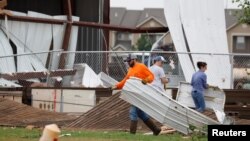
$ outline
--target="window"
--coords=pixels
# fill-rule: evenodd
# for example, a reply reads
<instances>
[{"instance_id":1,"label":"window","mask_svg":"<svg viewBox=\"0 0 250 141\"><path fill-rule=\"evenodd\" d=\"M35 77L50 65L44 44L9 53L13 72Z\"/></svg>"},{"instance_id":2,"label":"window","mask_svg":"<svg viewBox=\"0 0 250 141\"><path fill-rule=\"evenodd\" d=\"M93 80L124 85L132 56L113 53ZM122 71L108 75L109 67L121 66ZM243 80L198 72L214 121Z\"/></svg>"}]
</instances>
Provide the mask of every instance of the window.
<instances>
[{"instance_id":1,"label":"window","mask_svg":"<svg viewBox=\"0 0 250 141\"><path fill-rule=\"evenodd\" d=\"M145 36L147 40L149 40L152 44L162 37L162 34L144 34L141 36Z\"/></svg>"},{"instance_id":2,"label":"window","mask_svg":"<svg viewBox=\"0 0 250 141\"><path fill-rule=\"evenodd\" d=\"M237 36L236 39L236 49L240 50L244 50L245 48L245 37L243 36Z\"/></svg>"},{"instance_id":3,"label":"window","mask_svg":"<svg viewBox=\"0 0 250 141\"><path fill-rule=\"evenodd\" d=\"M130 38L130 34L128 33L118 32L117 35L117 40L121 40L125 41L132 40Z\"/></svg>"},{"instance_id":4,"label":"window","mask_svg":"<svg viewBox=\"0 0 250 141\"><path fill-rule=\"evenodd\" d=\"M244 36L240 35L242 36L233 36L233 52L236 53L250 53L250 36Z\"/></svg>"}]
</instances>

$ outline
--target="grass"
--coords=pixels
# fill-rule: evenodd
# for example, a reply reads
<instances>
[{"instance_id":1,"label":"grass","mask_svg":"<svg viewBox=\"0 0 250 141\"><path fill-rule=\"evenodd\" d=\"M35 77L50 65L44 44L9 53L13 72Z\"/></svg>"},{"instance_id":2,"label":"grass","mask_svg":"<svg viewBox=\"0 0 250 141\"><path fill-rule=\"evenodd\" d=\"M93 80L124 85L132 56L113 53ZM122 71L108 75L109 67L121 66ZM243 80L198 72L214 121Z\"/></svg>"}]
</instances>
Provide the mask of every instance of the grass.
<instances>
[{"instance_id":1,"label":"grass","mask_svg":"<svg viewBox=\"0 0 250 141\"><path fill-rule=\"evenodd\" d=\"M207 137L203 136L193 136L186 138L182 135L177 133L173 134L165 135L154 136L150 135L144 135L141 133L135 134L137 135L132 135L127 132L109 131L89 131L79 130L77 131L63 130L61 134L65 136L60 137L59 141L207 141ZM24 128L22 128L0 127L0 140L17 141L38 141L42 133L42 130L36 129L29 130Z\"/></svg>"}]
</instances>

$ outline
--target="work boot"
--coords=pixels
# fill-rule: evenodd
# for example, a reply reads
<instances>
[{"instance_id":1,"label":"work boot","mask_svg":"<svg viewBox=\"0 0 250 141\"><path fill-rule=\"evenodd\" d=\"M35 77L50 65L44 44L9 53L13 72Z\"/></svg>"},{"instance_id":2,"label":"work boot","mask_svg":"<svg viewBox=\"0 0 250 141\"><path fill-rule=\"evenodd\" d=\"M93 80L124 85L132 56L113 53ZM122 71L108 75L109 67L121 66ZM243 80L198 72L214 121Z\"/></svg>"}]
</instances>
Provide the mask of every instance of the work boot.
<instances>
[{"instance_id":1,"label":"work boot","mask_svg":"<svg viewBox=\"0 0 250 141\"><path fill-rule=\"evenodd\" d=\"M130 133L132 134L136 134L137 126L137 121L135 121L131 120L130 127Z\"/></svg>"},{"instance_id":2,"label":"work boot","mask_svg":"<svg viewBox=\"0 0 250 141\"><path fill-rule=\"evenodd\" d=\"M152 130L154 135L156 136L159 135L160 131L161 133L161 129L156 126L151 119L146 120L148 121L144 121L144 122L147 126L148 127Z\"/></svg>"}]
</instances>

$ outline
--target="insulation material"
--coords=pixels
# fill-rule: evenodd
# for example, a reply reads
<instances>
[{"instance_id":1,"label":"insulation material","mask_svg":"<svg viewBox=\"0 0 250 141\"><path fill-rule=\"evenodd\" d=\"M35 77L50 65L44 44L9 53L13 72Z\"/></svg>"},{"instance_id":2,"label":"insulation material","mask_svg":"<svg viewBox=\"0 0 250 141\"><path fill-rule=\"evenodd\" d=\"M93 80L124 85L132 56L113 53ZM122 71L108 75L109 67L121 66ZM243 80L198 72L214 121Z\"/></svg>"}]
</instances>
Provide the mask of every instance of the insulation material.
<instances>
[{"instance_id":1,"label":"insulation material","mask_svg":"<svg viewBox=\"0 0 250 141\"><path fill-rule=\"evenodd\" d=\"M165 0L164 7L164 11L166 19L174 45L177 52L187 52L187 47L185 41L184 33L183 33L181 20L180 13L179 0ZM181 54L179 53L178 56L185 78L186 81L190 82L191 80L192 75L194 72L194 68L190 58L188 54Z\"/></svg>"},{"instance_id":2,"label":"insulation material","mask_svg":"<svg viewBox=\"0 0 250 141\"><path fill-rule=\"evenodd\" d=\"M225 99L226 99L225 94L222 90L218 89L208 88L210 89L205 89L204 94L206 106L206 108L208 108L212 110L215 109L220 111L224 111ZM192 98L191 91L192 91L192 87L190 83L184 82L180 82L179 88L177 94L176 100L180 103L189 107L195 108L194 102Z\"/></svg>"},{"instance_id":3,"label":"insulation material","mask_svg":"<svg viewBox=\"0 0 250 141\"><path fill-rule=\"evenodd\" d=\"M101 71L98 75L101 80L102 81L104 86L106 87L110 87L115 85L119 82L117 81L111 77L106 74L107 73L102 72Z\"/></svg>"},{"instance_id":4,"label":"insulation material","mask_svg":"<svg viewBox=\"0 0 250 141\"><path fill-rule=\"evenodd\" d=\"M130 78L130 79L126 81L125 85L122 90L122 93L121 98L126 101L136 106L144 111L152 117L164 125L169 126L173 128L182 133L186 134L193 133L189 126L194 126L198 130L205 133L207 132L206 126L212 124L219 124L219 122L212 119L192 109L191 109L184 105L179 103L176 101L166 96L161 92L153 88L152 84L144 85L142 84L140 79L136 78Z\"/></svg>"},{"instance_id":5,"label":"insulation material","mask_svg":"<svg viewBox=\"0 0 250 141\"><path fill-rule=\"evenodd\" d=\"M103 87L103 83L102 82L96 73L86 64L75 64L74 67L77 71L75 75L73 77L71 83L72 86L81 86L89 88L102 87Z\"/></svg>"},{"instance_id":6,"label":"insulation material","mask_svg":"<svg viewBox=\"0 0 250 141\"><path fill-rule=\"evenodd\" d=\"M11 81L6 80L2 78L0 78L0 87L23 87Z\"/></svg>"},{"instance_id":7,"label":"insulation material","mask_svg":"<svg viewBox=\"0 0 250 141\"><path fill-rule=\"evenodd\" d=\"M32 50L32 52L48 52L51 44L52 38L52 26L51 24L33 23L28 23L28 27L26 43L27 43L28 48ZM28 16L33 17L44 18L48 18L52 19L54 17L47 15L29 11L28 14ZM35 55L41 63L45 66L45 65L47 61L48 53L42 53L44 54ZM34 60L31 65L36 65Z\"/></svg>"},{"instance_id":8,"label":"insulation material","mask_svg":"<svg viewBox=\"0 0 250 141\"><path fill-rule=\"evenodd\" d=\"M227 42L226 30L225 21L225 17L223 1L213 0L180 0L181 18L186 35L188 44L191 52L200 53L229 53ZM219 86L221 88L230 88L231 75L231 71L230 59L228 55L212 55L196 54L192 56L193 60L195 64L199 61L203 61L207 62L208 66L208 70L205 72L208 76L208 84ZM222 68L223 70L219 69L217 68Z\"/></svg>"},{"instance_id":9,"label":"insulation material","mask_svg":"<svg viewBox=\"0 0 250 141\"><path fill-rule=\"evenodd\" d=\"M13 52L13 51L8 39L5 34L4 34L2 30L0 30L0 51L1 49L0 54L0 56L9 56L13 55ZM6 57L0 58L0 65L1 63L0 72L3 73L16 72L15 64L14 59L14 57L13 56L11 57Z\"/></svg>"}]
</instances>

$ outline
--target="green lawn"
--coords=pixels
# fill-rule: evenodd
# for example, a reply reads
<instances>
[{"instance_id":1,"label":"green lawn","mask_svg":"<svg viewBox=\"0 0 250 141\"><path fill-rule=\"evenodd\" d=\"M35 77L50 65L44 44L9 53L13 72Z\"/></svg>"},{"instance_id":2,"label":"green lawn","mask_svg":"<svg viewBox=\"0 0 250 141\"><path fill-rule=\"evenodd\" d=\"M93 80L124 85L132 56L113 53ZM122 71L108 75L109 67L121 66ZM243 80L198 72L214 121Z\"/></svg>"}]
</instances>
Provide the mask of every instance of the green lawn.
<instances>
[{"instance_id":1,"label":"green lawn","mask_svg":"<svg viewBox=\"0 0 250 141\"><path fill-rule=\"evenodd\" d=\"M66 135L61 137L60 137L59 141L207 141L207 137L203 136L193 136L186 138L187 137L177 133L173 134L165 135L154 136L150 135L144 135L141 133L139 133L135 135L130 135L130 134L126 132L110 131L83 131L85 130L79 131L71 131L63 130L61 134L62 135ZM0 141L4 140L13 141L38 141L42 133L42 130L36 129L30 130L22 128L21 128L0 127Z\"/></svg>"}]
</instances>

